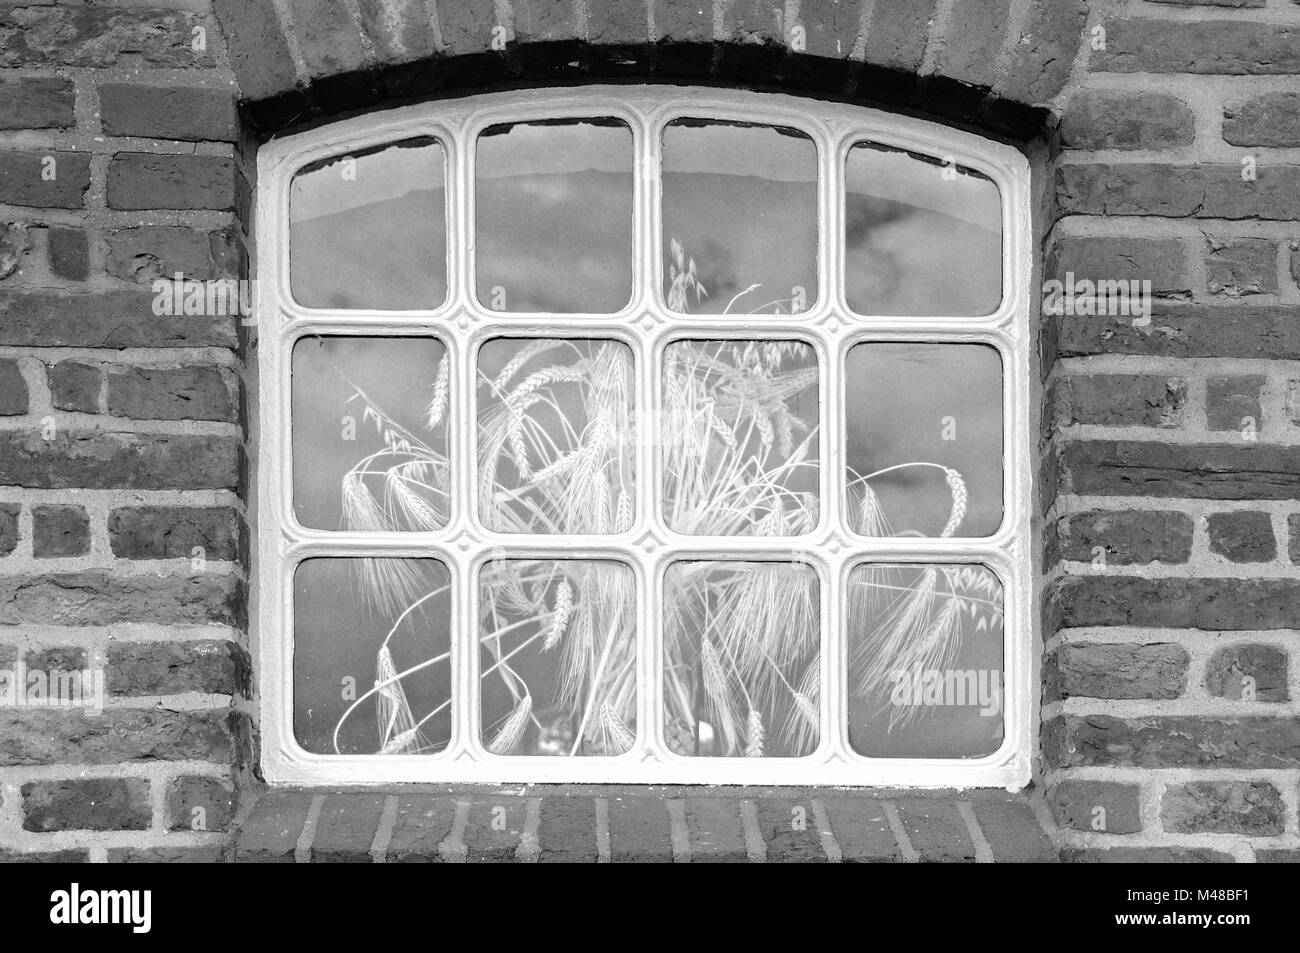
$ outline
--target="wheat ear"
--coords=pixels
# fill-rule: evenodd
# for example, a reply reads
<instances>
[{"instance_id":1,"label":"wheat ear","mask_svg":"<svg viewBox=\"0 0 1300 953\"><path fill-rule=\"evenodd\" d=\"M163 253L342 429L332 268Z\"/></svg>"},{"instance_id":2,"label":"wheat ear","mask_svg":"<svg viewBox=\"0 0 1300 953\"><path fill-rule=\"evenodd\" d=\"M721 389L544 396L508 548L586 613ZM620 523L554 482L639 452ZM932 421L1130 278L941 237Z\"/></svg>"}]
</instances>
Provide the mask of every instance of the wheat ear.
<instances>
[{"instance_id":1,"label":"wheat ear","mask_svg":"<svg viewBox=\"0 0 1300 953\"><path fill-rule=\"evenodd\" d=\"M746 757L763 757L764 751L765 733L761 713L756 709L751 709L748 716L746 749L744 753Z\"/></svg>"},{"instance_id":2,"label":"wheat ear","mask_svg":"<svg viewBox=\"0 0 1300 953\"><path fill-rule=\"evenodd\" d=\"M563 636L567 628L573 605L573 595L571 586L567 580L562 580L558 587L551 619L543 645L543 651L547 651L555 647Z\"/></svg>"},{"instance_id":3,"label":"wheat ear","mask_svg":"<svg viewBox=\"0 0 1300 953\"><path fill-rule=\"evenodd\" d=\"M944 537L948 537L955 533L965 517L968 499L967 488L961 475L957 470L950 468L945 468L946 479L951 492L952 506L948 520L940 535Z\"/></svg>"},{"instance_id":4,"label":"wheat ear","mask_svg":"<svg viewBox=\"0 0 1300 953\"><path fill-rule=\"evenodd\" d=\"M532 700L530 695L524 695L502 725L488 747L488 751L495 755L508 755L516 750L523 737L532 709Z\"/></svg>"}]
</instances>

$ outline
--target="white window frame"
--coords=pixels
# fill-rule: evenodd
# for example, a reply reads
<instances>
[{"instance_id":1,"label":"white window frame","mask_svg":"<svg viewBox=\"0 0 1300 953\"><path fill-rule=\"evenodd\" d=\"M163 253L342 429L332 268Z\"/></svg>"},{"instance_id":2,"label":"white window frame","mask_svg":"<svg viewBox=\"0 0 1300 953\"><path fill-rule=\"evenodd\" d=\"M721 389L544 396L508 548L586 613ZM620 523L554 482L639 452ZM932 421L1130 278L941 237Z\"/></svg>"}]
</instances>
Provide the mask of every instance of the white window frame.
<instances>
[{"instance_id":1,"label":"white window frame","mask_svg":"<svg viewBox=\"0 0 1300 953\"><path fill-rule=\"evenodd\" d=\"M678 783L1021 788L1030 778L1032 696L1030 341L1031 217L1029 164L1016 148L915 118L785 95L655 86L593 86L489 94L396 109L340 122L262 145L258 158L256 356L259 387L255 513L257 532L254 633L258 663L263 772L269 782L289 784L486 783ZM661 506L657 439L638 440L638 507L632 531L608 537L526 537L488 532L473 513L476 399L471 361L484 340L511 335L615 338L632 345L638 362L637 409L653 406L648 382L661 379L663 346L670 339L783 336L784 331L812 343L819 352L822 522L818 532L800 537L686 537L651 529L650 518ZM638 586L638 741L631 751L616 757L493 756L480 740L476 651L464 651L465 632L476 632L477 570L502 554L524 558L621 559L634 570ZM663 686L660 611L665 567L677 559L800 559L820 574L820 620L823 642L822 737L814 754L800 759L683 757L669 753L657 737ZM450 353L452 397L448 427L453 504L449 524L438 534L373 534L303 528L294 517L289 420L292 342L315 333L409 336L436 332ZM452 582L452 738L446 750L436 755L318 755L304 751L293 737L293 574L299 562L313 556L436 557L446 565ZM863 340L986 344L1002 355L1004 395L1004 521L996 535L983 539L860 538L843 531L844 356ZM474 296L474 165L476 136L488 126L529 119L619 117L632 129L637 173L635 261L632 301L617 315L499 313L485 308ZM1004 742L995 754L973 759L867 759L848 745L843 599L832 600L830 580L842 591L852 566L867 561L983 563L1004 586ZM817 147L819 179L818 292L815 305L798 315L673 316L660 303L664 265L659 232L658 156L664 124L684 116L790 127L806 133ZM434 136L443 147L448 188L448 300L433 312L327 311L300 307L289 293L288 193L294 172L314 161L418 136ZM979 171L998 185L1002 201L1003 302L985 318L855 317L845 302L842 201L848 149L862 139L910 150Z\"/></svg>"}]
</instances>

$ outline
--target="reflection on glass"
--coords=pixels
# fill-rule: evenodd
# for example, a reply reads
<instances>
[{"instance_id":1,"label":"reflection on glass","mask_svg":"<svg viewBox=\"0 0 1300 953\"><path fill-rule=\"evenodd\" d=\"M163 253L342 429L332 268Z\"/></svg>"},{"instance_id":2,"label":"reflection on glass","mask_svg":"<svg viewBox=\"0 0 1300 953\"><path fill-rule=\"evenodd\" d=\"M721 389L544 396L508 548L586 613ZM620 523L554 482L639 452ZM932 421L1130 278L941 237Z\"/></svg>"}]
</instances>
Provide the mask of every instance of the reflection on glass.
<instances>
[{"instance_id":1,"label":"reflection on glass","mask_svg":"<svg viewBox=\"0 0 1300 953\"><path fill-rule=\"evenodd\" d=\"M811 345L795 341L687 341L677 341L666 348L662 403L664 518L674 532L697 535L782 536L811 532L818 523L819 410L817 357Z\"/></svg>"},{"instance_id":2,"label":"reflection on glass","mask_svg":"<svg viewBox=\"0 0 1300 953\"><path fill-rule=\"evenodd\" d=\"M431 531L446 525L448 509L447 417L449 370L444 346L437 339L333 336L302 338L294 346L292 358L292 440L295 514L301 525L313 528L364 531Z\"/></svg>"},{"instance_id":3,"label":"reflection on glass","mask_svg":"<svg viewBox=\"0 0 1300 953\"><path fill-rule=\"evenodd\" d=\"M479 673L483 745L495 755L616 756L633 747L637 731L636 602L633 573L627 566L608 560L497 560L485 566L480 577Z\"/></svg>"},{"instance_id":4,"label":"reflection on glass","mask_svg":"<svg viewBox=\"0 0 1300 953\"><path fill-rule=\"evenodd\" d=\"M323 309L425 310L441 306L447 295L446 234L443 149L436 141L425 138L339 156L307 166L293 178L290 199L290 270L293 298L304 306Z\"/></svg>"},{"instance_id":5,"label":"reflection on glass","mask_svg":"<svg viewBox=\"0 0 1300 953\"><path fill-rule=\"evenodd\" d=\"M630 300L633 274L633 163L631 131L621 122L605 119L523 123L490 127L478 139L476 168L477 292L480 303L494 310L517 312L609 313L621 310Z\"/></svg>"},{"instance_id":6,"label":"reflection on glass","mask_svg":"<svg viewBox=\"0 0 1300 953\"><path fill-rule=\"evenodd\" d=\"M983 567L971 565L935 565L870 564L857 567L850 575L848 596L849 738L853 750L871 757L970 758L996 752L1003 739L1003 590L995 575Z\"/></svg>"},{"instance_id":7,"label":"reflection on glass","mask_svg":"<svg viewBox=\"0 0 1300 953\"><path fill-rule=\"evenodd\" d=\"M871 143L860 143L849 151L846 174L845 237L845 281L849 308L862 315L981 316L994 312L1001 300L1001 214L998 188L990 179L972 170L916 154Z\"/></svg>"},{"instance_id":8,"label":"reflection on glass","mask_svg":"<svg viewBox=\"0 0 1300 953\"><path fill-rule=\"evenodd\" d=\"M294 732L300 747L313 754L431 754L445 749L451 735L450 602L448 570L434 559L315 558L304 561L294 575Z\"/></svg>"},{"instance_id":9,"label":"reflection on glass","mask_svg":"<svg viewBox=\"0 0 1300 953\"><path fill-rule=\"evenodd\" d=\"M624 532L632 527L635 503L635 430L631 351L623 344L601 340L497 338L480 348L478 363L478 404L479 512L486 526L499 532L541 534L604 534Z\"/></svg>"},{"instance_id":10,"label":"reflection on glass","mask_svg":"<svg viewBox=\"0 0 1300 953\"><path fill-rule=\"evenodd\" d=\"M808 309L817 298L817 152L811 138L790 129L684 119L670 123L663 134L662 179L662 237L666 267L664 290L670 309L685 313L794 313Z\"/></svg>"},{"instance_id":11,"label":"reflection on glass","mask_svg":"<svg viewBox=\"0 0 1300 953\"><path fill-rule=\"evenodd\" d=\"M1000 357L993 347L977 345L872 342L851 347L846 360L847 510L851 530L866 536L904 535L977 537L993 535L1002 522L1002 371Z\"/></svg>"},{"instance_id":12,"label":"reflection on glass","mask_svg":"<svg viewBox=\"0 0 1300 953\"><path fill-rule=\"evenodd\" d=\"M817 573L810 567L795 563L733 562L678 562L669 567L665 579L665 644L664 729L668 748L679 755L723 757L800 757L814 752L820 739L820 629Z\"/></svg>"}]
</instances>

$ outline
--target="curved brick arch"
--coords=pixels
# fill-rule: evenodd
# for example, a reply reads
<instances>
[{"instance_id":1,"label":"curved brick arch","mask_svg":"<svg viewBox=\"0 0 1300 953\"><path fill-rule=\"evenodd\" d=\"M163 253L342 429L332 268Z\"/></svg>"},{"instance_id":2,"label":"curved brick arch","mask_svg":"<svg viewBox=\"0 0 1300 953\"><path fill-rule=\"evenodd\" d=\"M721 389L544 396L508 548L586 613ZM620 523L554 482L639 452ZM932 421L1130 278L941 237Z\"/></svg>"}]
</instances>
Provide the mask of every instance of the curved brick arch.
<instances>
[{"instance_id":1,"label":"curved brick arch","mask_svg":"<svg viewBox=\"0 0 1300 953\"><path fill-rule=\"evenodd\" d=\"M1088 10L1085 0L672 0L356 0L322 3L317 0L214 0L250 122L264 133L398 100L503 85L571 83L631 78L800 91L913 111L998 133L1024 137L1038 130L1066 82L1084 33Z\"/></svg>"}]
</instances>

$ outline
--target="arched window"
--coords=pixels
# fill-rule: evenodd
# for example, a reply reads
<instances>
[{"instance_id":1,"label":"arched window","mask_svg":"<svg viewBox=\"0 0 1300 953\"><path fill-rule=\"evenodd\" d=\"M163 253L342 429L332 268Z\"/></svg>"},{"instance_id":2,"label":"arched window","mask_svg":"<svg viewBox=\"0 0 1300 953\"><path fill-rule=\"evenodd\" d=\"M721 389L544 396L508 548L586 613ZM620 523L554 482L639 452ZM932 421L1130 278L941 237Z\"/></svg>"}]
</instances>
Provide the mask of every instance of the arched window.
<instances>
[{"instance_id":1,"label":"arched window","mask_svg":"<svg viewBox=\"0 0 1300 953\"><path fill-rule=\"evenodd\" d=\"M536 781L1022 786L1029 776L1029 166L1015 149L919 120L777 95L625 85L487 95L394 110L267 143L259 158L258 628L265 770L273 782Z\"/></svg>"}]
</instances>

